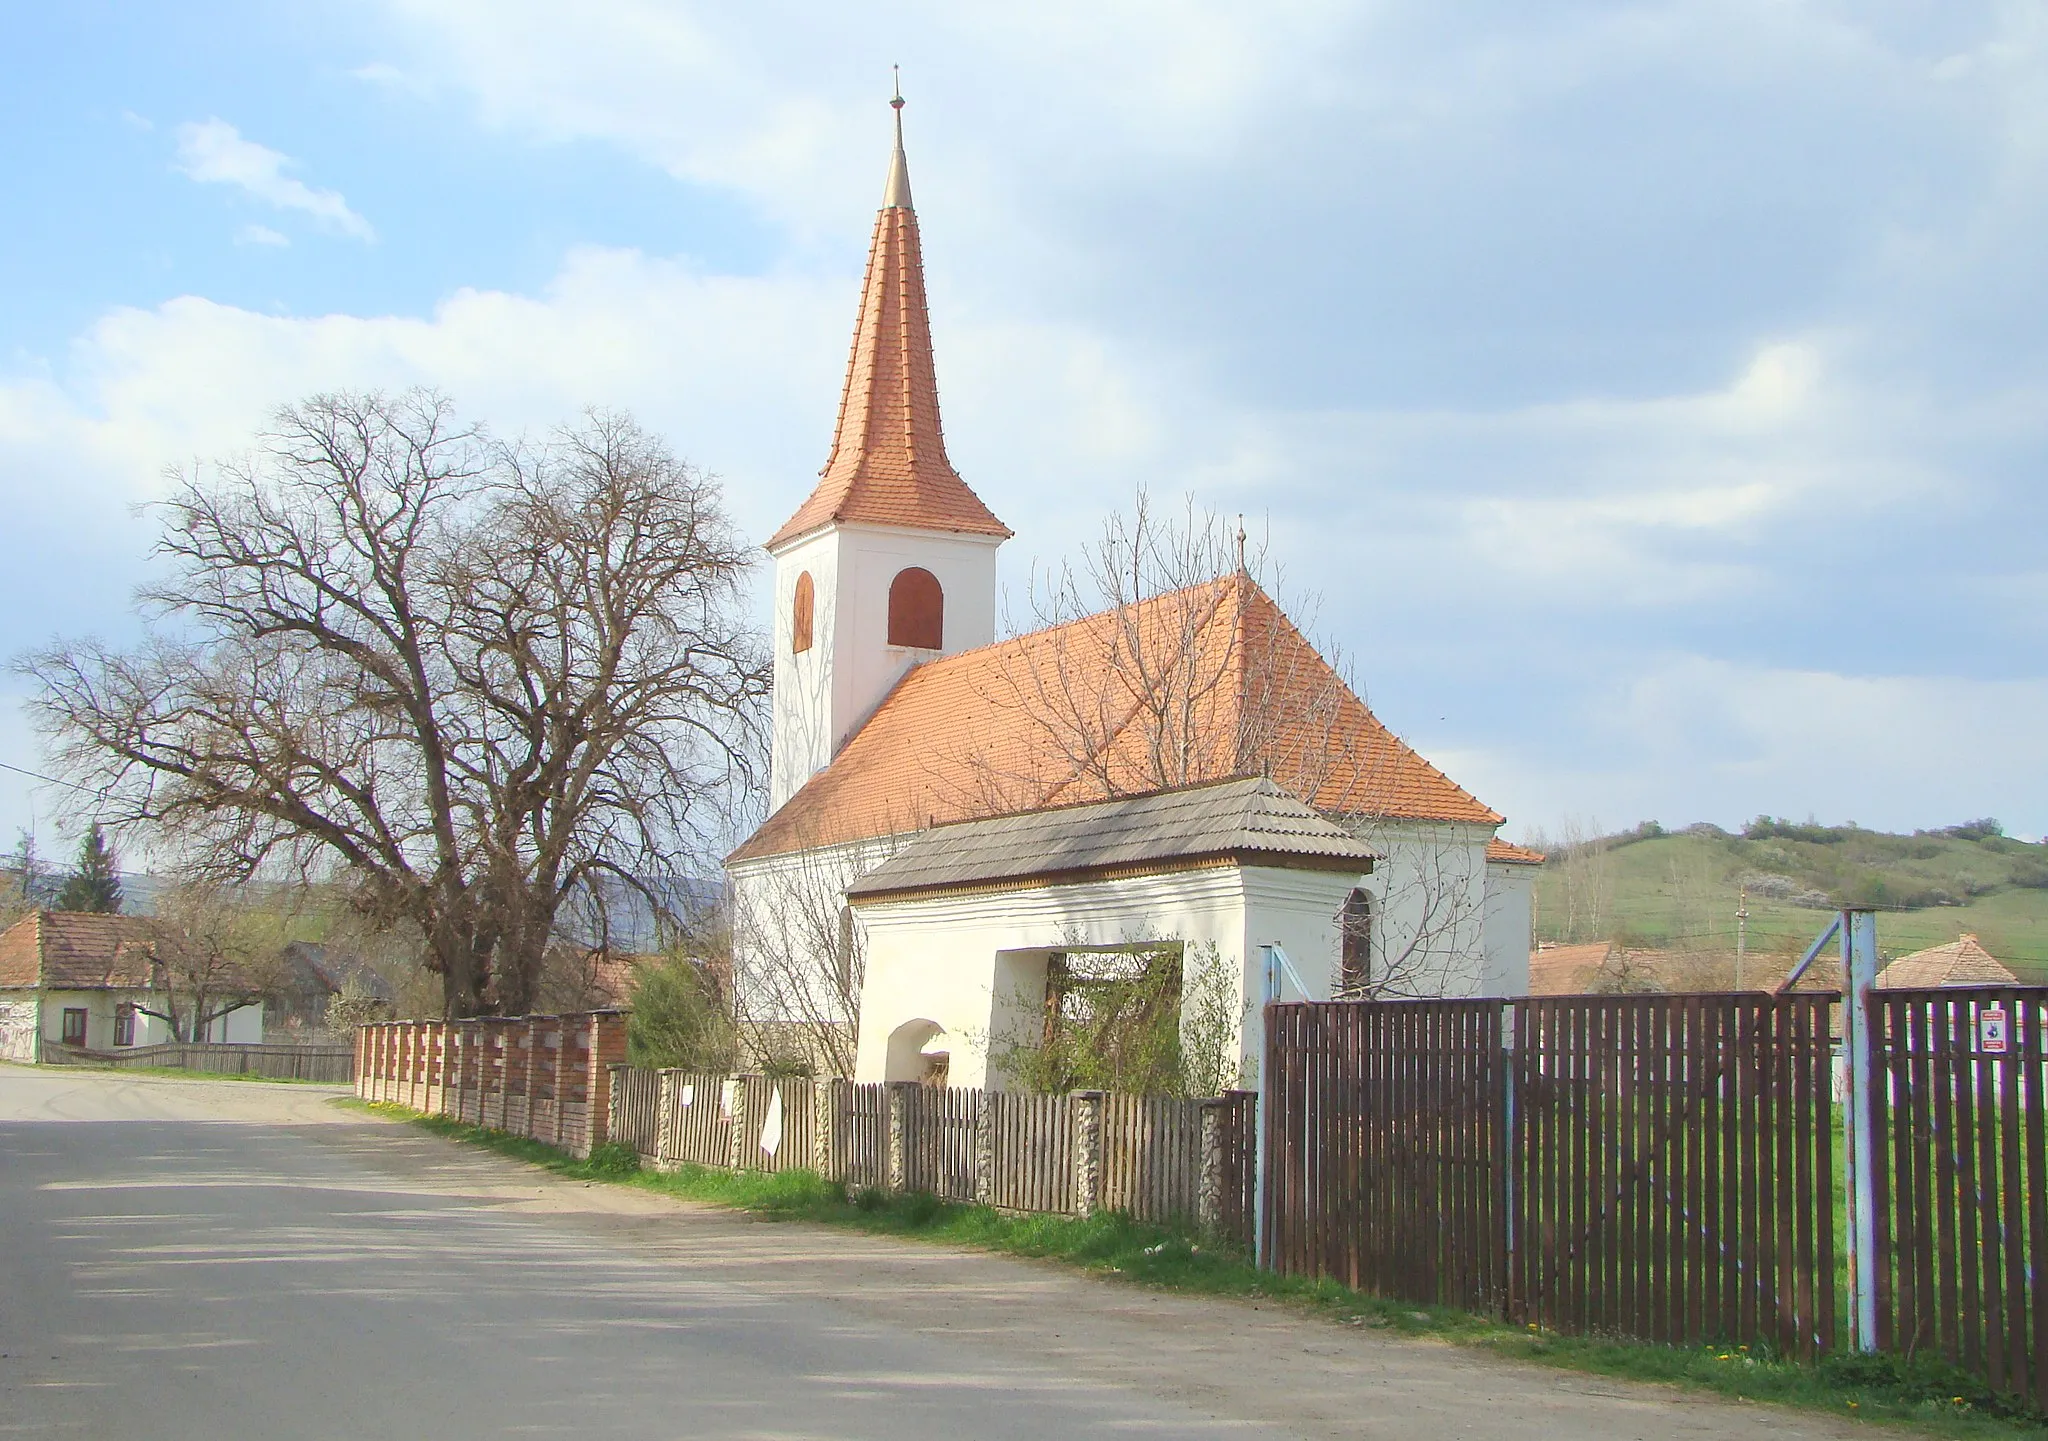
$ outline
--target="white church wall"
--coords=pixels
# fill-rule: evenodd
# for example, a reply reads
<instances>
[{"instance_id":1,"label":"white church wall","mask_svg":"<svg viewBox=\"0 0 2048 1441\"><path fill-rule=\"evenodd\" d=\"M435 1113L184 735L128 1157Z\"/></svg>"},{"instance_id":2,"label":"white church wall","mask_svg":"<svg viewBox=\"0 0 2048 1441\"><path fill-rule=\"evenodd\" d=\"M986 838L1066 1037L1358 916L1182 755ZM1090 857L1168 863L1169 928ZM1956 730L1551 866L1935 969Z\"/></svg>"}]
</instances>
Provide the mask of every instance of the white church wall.
<instances>
[{"instance_id":1,"label":"white church wall","mask_svg":"<svg viewBox=\"0 0 2048 1441\"><path fill-rule=\"evenodd\" d=\"M775 690L771 807L778 808L830 759L912 665L988 644L995 636L997 539L863 525L833 525L787 546L776 555ZM888 644L888 594L897 575L912 566L929 570L939 582L943 598L941 649L934 650ZM791 652L793 603L798 575L810 573L814 588L813 646L801 655Z\"/></svg>"},{"instance_id":2,"label":"white church wall","mask_svg":"<svg viewBox=\"0 0 2048 1441\"><path fill-rule=\"evenodd\" d=\"M825 1021L850 1026L855 1019L839 1001L834 980L845 946L856 966L867 951L861 914L845 905L844 888L892 854L905 837L886 838L799 850L730 867L734 980L741 1013L756 1021L803 1024Z\"/></svg>"},{"instance_id":3,"label":"white church wall","mask_svg":"<svg viewBox=\"0 0 2048 1441\"><path fill-rule=\"evenodd\" d=\"M1530 952L1532 947L1532 897L1537 868L1529 865L1487 864L1484 927L1484 964L1479 993L1491 996L1520 996L1528 993Z\"/></svg>"},{"instance_id":4,"label":"white church wall","mask_svg":"<svg viewBox=\"0 0 2048 1441\"><path fill-rule=\"evenodd\" d=\"M1278 944L1307 992L1299 994L1292 982L1283 980L1280 1000L1329 1000L1341 973L1340 911L1352 889L1370 882L1347 873L1273 868L1248 868L1242 871L1246 896L1245 929L1240 972L1242 1028L1240 1042L1243 1081L1257 1090L1263 1062L1266 945Z\"/></svg>"},{"instance_id":5,"label":"white church wall","mask_svg":"<svg viewBox=\"0 0 2048 1441\"><path fill-rule=\"evenodd\" d=\"M829 761L834 750L829 697L833 683L837 606L839 547L835 531L830 529L792 544L775 559L774 676L770 806L778 809L807 779ZM813 579L812 647L801 653L792 652L794 603L798 577L807 572Z\"/></svg>"},{"instance_id":6,"label":"white church wall","mask_svg":"<svg viewBox=\"0 0 2048 1441\"><path fill-rule=\"evenodd\" d=\"M1488 828L1448 823L1370 820L1353 829L1382 856L1363 885L1374 897L1372 976L1389 984L1391 995L1478 996L1487 973L1485 932Z\"/></svg>"}]
</instances>

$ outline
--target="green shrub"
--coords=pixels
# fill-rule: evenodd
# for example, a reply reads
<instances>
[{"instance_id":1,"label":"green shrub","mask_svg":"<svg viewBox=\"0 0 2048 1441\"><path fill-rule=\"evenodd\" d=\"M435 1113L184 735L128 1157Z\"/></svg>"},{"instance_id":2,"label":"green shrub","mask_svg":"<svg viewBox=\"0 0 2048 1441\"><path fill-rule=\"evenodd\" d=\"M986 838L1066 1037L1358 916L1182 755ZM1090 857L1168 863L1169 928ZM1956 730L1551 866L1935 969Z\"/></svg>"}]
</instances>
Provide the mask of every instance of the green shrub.
<instances>
[{"instance_id":1,"label":"green shrub","mask_svg":"<svg viewBox=\"0 0 2048 1441\"><path fill-rule=\"evenodd\" d=\"M701 965L681 955L670 955L638 967L628 1026L628 1063L650 1069L675 1068L699 1072L724 1073L734 1069L736 1054L734 1029L714 985Z\"/></svg>"}]
</instances>

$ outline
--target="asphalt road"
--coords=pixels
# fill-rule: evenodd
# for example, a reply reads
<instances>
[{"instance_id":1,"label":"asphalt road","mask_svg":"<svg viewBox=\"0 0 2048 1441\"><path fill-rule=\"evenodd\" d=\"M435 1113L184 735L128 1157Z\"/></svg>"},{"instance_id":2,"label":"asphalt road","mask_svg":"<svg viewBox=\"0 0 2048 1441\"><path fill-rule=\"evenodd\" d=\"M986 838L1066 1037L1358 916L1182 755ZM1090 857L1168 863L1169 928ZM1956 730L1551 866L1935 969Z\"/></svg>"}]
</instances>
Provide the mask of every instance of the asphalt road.
<instances>
[{"instance_id":1,"label":"asphalt road","mask_svg":"<svg viewBox=\"0 0 2048 1441\"><path fill-rule=\"evenodd\" d=\"M1449 1346L1395 1341L1262 1307L1160 1295L1035 1264L692 1208L623 1188L580 1185L334 1106L312 1088L113 1077L0 1066L0 1436L180 1438L723 1438L1396 1437L1805 1437L1869 1435L1822 1420L1492 1361Z\"/></svg>"}]
</instances>

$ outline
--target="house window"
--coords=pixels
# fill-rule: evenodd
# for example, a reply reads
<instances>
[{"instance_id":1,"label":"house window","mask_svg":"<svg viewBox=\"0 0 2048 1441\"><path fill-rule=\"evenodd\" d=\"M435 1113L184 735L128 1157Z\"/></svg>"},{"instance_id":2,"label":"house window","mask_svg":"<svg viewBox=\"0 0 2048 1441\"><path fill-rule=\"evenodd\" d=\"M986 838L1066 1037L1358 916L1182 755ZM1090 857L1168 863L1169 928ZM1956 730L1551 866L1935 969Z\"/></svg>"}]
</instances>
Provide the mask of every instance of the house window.
<instances>
[{"instance_id":1,"label":"house window","mask_svg":"<svg viewBox=\"0 0 2048 1441\"><path fill-rule=\"evenodd\" d=\"M943 647L943 591L937 578L927 570L913 566L898 573L890 588L888 614L888 641L889 645L937 650Z\"/></svg>"},{"instance_id":2,"label":"house window","mask_svg":"<svg viewBox=\"0 0 2048 1441\"><path fill-rule=\"evenodd\" d=\"M82 1008L64 1008L62 1015L61 1039L63 1045L84 1048L87 1037L87 1011Z\"/></svg>"},{"instance_id":3,"label":"house window","mask_svg":"<svg viewBox=\"0 0 2048 1441\"><path fill-rule=\"evenodd\" d=\"M1367 993L1372 983L1371 964L1372 929L1372 895L1362 888L1353 890L1347 898L1340 914L1341 948L1341 972L1340 995L1355 996Z\"/></svg>"},{"instance_id":4,"label":"house window","mask_svg":"<svg viewBox=\"0 0 2048 1441\"><path fill-rule=\"evenodd\" d=\"M813 617L815 600L813 580L809 572L805 571L799 574L795 584L792 610L791 649L793 654L806 652L813 646Z\"/></svg>"},{"instance_id":5,"label":"house window","mask_svg":"<svg viewBox=\"0 0 2048 1441\"><path fill-rule=\"evenodd\" d=\"M116 1009L114 1021L114 1046L125 1047L134 1045L135 1007L129 1003L120 1003Z\"/></svg>"}]
</instances>

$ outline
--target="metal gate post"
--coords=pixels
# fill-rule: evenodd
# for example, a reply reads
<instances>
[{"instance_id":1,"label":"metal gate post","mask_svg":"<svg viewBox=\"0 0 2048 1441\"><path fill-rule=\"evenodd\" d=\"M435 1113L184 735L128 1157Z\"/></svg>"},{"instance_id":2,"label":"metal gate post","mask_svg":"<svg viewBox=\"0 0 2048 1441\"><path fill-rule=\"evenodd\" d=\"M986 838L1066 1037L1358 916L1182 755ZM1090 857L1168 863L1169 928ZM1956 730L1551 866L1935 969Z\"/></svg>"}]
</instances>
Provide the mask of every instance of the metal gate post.
<instances>
[{"instance_id":1,"label":"metal gate post","mask_svg":"<svg viewBox=\"0 0 2048 1441\"><path fill-rule=\"evenodd\" d=\"M1868 1009L1877 973L1875 912L1865 909L1851 909L1841 912L1840 929L1844 977L1844 1026L1847 1094L1844 1120L1847 1260L1851 1341L1857 1351L1874 1352L1877 1348L1876 1216L1872 1190L1877 1158L1871 1103L1876 1066Z\"/></svg>"}]
</instances>

